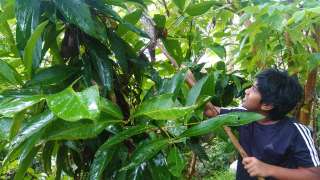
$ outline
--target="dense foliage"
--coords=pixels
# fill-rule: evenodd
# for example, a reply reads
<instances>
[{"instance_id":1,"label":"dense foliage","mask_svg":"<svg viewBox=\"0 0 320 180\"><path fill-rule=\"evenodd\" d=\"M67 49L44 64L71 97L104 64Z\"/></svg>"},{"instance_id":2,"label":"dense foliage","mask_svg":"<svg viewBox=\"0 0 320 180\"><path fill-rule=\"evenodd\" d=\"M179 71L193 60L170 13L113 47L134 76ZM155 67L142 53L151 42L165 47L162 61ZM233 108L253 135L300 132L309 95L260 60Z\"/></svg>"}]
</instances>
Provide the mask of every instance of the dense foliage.
<instances>
[{"instance_id":1,"label":"dense foliage","mask_svg":"<svg viewBox=\"0 0 320 180\"><path fill-rule=\"evenodd\" d=\"M202 163L209 162L212 169L223 169L231 155L234 160L234 152L222 130L223 125L236 126L258 120L260 116L253 113L235 113L207 119L203 115L204 105L209 101L218 106L235 106L240 103L234 98L243 96L244 89L250 86L256 72L267 67L274 67L280 69L288 69L290 73L297 75L305 87L305 98L296 110L294 114L306 123L312 122L315 128L318 111L316 107L320 88L317 77L320 56L319 52L320 44L320 3L312 0L287 2L259 1L248 1L148 0L0 0L1 9L0 16L0 138L1 178L12 178L17 179L47 177L59 179L67 175L76 179L181 179L193 175L193 165L189 166L189 160L195 155ZM209 154L203 142L212 142L209 133L220 137L213 142L223 145ZM192 88L184 81L189 79L192 71L197 82ZM230 156L221 157L221 148L228 149ZM35 172L42 172L46 174L39 175Z\"/></svg>"}]
</instances>

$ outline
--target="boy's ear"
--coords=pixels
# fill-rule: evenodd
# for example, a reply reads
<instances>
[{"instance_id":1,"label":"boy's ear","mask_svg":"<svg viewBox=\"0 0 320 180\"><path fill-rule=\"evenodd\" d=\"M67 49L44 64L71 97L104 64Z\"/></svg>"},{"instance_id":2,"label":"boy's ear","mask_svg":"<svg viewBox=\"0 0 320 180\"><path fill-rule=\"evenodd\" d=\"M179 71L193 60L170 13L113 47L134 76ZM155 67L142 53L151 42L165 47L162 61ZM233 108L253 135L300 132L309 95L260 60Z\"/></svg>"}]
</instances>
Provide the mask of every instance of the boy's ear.
<instances>
[{"instance_id":1,"label":"boy's ear","mask_svg":"<svg viewBox=\"0 0 320 180\"><path fill-rule=\"evenodd\" d=\"M273 105L271 104L266 104L264 102L261 106L261 110L265 111L269 111L273 109Z\"/></svg>"}]
</instances>

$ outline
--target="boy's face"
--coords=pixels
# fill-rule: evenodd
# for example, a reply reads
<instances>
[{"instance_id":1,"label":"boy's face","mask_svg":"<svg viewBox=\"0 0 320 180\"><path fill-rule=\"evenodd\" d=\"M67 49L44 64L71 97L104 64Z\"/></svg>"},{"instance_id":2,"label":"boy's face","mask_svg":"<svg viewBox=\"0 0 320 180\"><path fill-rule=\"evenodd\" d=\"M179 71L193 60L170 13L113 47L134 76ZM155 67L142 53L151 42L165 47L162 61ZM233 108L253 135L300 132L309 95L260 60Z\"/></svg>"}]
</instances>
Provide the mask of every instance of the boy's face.
<instances>
[{"instance_id":1,"label":"boy's face","mask_svg":"<svg viewBox=\"0 0 320 180\"><path fill-rule=\"evenodd\" d=\"M261 95L256 85L257 83L255 82L251 87L245 90L245 96L242 101L242 106L248 110L248 111L252 111L257 112L261 111L261 105L262 107L261 99Z\"/></svg>"}]
</instances>

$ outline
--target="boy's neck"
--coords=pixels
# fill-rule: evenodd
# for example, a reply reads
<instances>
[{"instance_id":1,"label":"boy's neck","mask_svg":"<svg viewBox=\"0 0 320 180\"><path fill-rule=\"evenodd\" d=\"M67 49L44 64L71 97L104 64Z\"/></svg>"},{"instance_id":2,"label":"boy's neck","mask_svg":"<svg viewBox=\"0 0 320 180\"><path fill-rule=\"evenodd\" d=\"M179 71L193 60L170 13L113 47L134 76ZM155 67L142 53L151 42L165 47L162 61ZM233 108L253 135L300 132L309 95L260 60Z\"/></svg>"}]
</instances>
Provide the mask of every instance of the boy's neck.
<instances>
[{"instance_id":1,"label":"boy's neck","mask_svg":"<svg viewBox=\"0 0 320 180\"><path fill-rule=\"evenodd\" d=\"M256 122L260 123L258 124L265 125L269 125L278 123L280 121L273 121L269 119L264 119Z\"/></svg>"},{"instance_id":2,"label":"boy's neck","mask_svg":"<svg viewBox=\"0 0 320 180\"><path fill-rule=\"evenodd\" d=\"M257 122L262 125L270 125L275 124L280 121L274 121L268 118L267 119L268 113L261 111L263 112L258 112L267 118L261 119L263 120L257 121Z\"/></svg>"}]
</instances>

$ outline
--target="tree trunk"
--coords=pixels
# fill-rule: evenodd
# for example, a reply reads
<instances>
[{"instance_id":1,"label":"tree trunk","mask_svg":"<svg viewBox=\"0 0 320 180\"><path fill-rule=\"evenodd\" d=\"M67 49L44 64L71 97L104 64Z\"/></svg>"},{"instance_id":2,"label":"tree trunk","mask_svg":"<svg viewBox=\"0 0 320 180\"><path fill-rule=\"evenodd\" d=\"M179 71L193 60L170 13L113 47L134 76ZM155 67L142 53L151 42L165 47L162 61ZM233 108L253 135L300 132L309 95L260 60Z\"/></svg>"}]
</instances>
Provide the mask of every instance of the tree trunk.
<instances>
[{"instance_id":1,"label":"tree trunk","mask_svg":"<svg viewBox=\"0 0 320 180\"><path fill-rule=\"evenodd\" d=\"M310 121L310 120L313 116L312 115L312 111L315 99L316 87L317 78L318 70L318 66L317 66L309 72L307 79L307 81L304 87L304 98L302 107L300 110L299 114L299 118L300 122L306 125L309 125ZM314 25L314 29L315 31L312 35L317 45L317 48L312 48L312 52L315 53L319 51L320 49L320 26L316 25Z\"/></svg>"}]
</instances>

